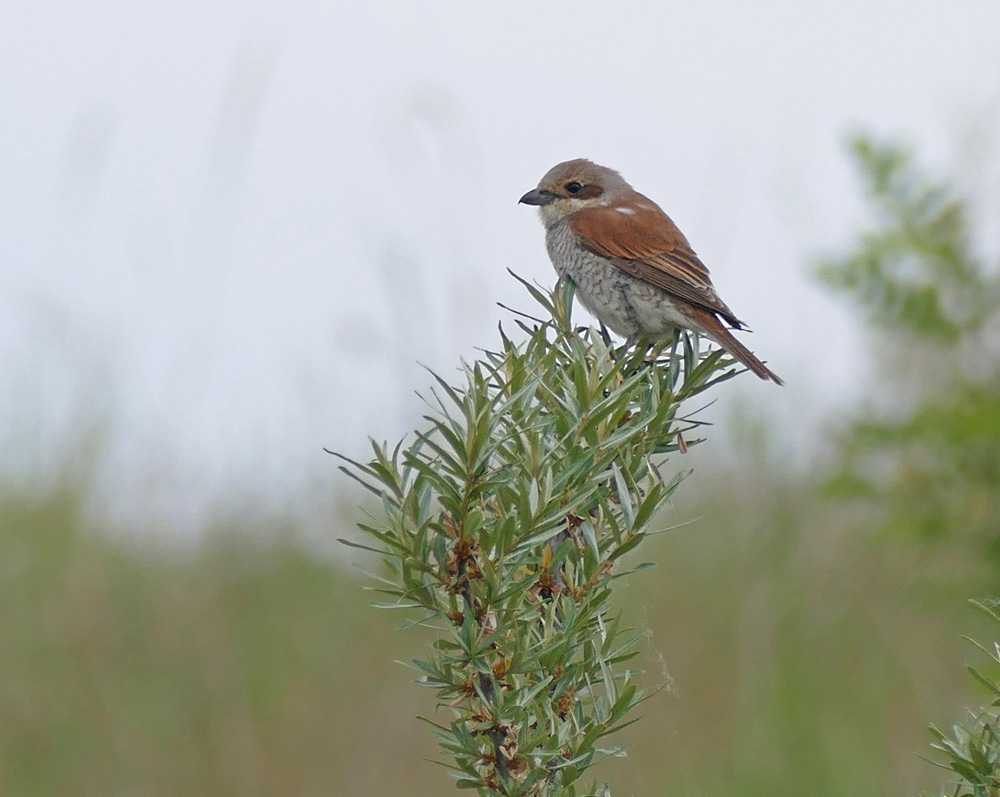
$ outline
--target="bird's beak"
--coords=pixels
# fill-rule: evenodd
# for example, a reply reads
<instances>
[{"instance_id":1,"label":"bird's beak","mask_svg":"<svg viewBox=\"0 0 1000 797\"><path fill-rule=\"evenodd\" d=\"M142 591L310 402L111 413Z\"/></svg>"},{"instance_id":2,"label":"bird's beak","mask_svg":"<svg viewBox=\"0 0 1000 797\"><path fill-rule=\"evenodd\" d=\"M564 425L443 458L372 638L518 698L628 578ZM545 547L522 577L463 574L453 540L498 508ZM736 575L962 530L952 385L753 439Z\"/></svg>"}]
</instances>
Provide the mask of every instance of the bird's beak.
<instances>
[{"instance_id":1,"label":"bird's beak","mask_svg":"<svg viewBox=\"0 0 1000 797\"><path fill-rule=\"evenodd\" d=\"M519 203L530 205L541 206L548 205L558 198L556 194L546 190L536 188L526 193L520 198Z\"/></svg>"}]
</instances>

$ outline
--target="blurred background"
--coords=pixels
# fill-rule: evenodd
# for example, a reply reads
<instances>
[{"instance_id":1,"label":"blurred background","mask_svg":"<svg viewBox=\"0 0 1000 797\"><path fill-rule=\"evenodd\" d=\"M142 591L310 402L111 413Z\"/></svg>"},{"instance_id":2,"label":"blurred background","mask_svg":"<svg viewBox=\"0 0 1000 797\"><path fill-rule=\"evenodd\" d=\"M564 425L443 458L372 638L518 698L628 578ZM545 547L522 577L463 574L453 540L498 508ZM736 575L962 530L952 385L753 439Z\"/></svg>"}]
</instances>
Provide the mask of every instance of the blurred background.
<instances>
[{"instance_id":1,"label":"blurred background","mask_svg":"<svg viewBox=\"0 0 1000 797\"><path fill-rule=\"evenodd\" d=\"M428 366L444 376L497 341L496 326L529 301L507 269L547 286L555 282L536 217L516 201L554 162L582 156L613 167L668 211L709 266L721 295L755 330L748 342L787 382L783 390L745 375L715 391L707 442L664 468L695 468L646 556L659 564L625 585L626 615L649 632L648 681L674 685L645 705L645 719L625 731L631 754L601 771L621 795L897 795L939 792L949 775L926 762L929 722L947 726L980 701L962 667L976 653L959 638L990 633L966 601L996 592L1000 546L1000 222L1000 6L993 2L661 3L264 2L0 2L0 794L440 794L451 788L420 715L434 713L433 698L393 661L415 657L428 640L366 605L365 578L334 538L349 535L364 503L322 448L364 459L369 438L397 440L419 425Z\"/></svg>"}]
</instances>

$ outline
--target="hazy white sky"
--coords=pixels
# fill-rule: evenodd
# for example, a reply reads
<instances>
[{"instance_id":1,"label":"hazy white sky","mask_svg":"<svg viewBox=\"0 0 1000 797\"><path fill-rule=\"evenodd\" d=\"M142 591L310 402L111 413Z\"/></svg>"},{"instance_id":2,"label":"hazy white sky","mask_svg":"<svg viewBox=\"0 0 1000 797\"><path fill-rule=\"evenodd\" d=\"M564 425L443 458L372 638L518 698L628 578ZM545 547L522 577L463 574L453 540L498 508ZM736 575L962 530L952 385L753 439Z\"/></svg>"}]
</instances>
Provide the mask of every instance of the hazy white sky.
<instances>
[{"instance_id":1,"label":"hazy white sky","mask_svg":"<svg viewBox=\"0 0 1000 797\"><path fill-rule=\"evenodd\" d=\"M58 463L66 436L100 413L111 423L106 483L113 504L155 491L160 512L187 511L248 486L284 501L304 484L337 480L323 445L364 457L365 436L399 438L422 409L412 392L429 382L418 361L444 373L496 340L497 302L528 305L506 268L549 285L553 280L536 214L515 200L557 161L584 156L613 167L671 213L711 269L721 296L756 330L749 342L789 383L783 390L745 375L719 402L744 401L779 416L789 428L812 427L824 409L860 394L872 370L852 315L811 281L807 268L819 254L844 250L863 218L857 183L842 143L857 128L904 139L931 166L958 176L992 202L1000 189L1000 4L993 2L673 2L260 2L55 2L0 0L0 428L7 471Z\"/></svg>"}]
</instances>

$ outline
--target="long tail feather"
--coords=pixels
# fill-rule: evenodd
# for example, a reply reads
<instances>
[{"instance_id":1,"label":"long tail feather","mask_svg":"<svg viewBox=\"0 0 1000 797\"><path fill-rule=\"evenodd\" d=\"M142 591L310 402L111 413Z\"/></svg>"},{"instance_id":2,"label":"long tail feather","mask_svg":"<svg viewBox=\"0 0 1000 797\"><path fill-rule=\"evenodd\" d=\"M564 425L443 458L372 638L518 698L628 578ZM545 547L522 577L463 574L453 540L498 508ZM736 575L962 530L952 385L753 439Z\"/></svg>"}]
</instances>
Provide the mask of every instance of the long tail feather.
<instances>
[{"instance_id":1,"label":"long tail feather","mask_svg":"<svg viewBox=\"0 0 1000 797\"><path fill-rule=\"evenodd\" d=\"M713 339L728 353L761 379L770 380L779 385L784 385L783 380L772 371L738 340L731 333L718 319L714 314L701 308L691 307L690 311L698 329Z\"/></svg>"}]
</instances>

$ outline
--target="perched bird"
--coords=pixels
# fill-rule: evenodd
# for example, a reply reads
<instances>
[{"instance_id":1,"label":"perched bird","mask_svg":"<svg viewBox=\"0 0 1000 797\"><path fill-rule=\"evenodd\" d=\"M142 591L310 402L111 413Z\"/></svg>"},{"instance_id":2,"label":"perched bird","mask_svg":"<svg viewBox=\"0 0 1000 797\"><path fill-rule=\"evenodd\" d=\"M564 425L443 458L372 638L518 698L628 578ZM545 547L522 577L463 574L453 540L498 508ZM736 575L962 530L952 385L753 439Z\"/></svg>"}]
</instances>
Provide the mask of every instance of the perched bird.
<instances>
[{"instance_id":1,"label":"perched bird","mask_svg":"<svg viewBox=\"0 0 1000 797\"><path fill-rule=\"evenodd\" d=\"M746 328L715 292L708 271L677 226L656 203L634 190L616 171L579 158L556 165L541 180L537 187L521 196L520 203L538 206L545 229L548 253L558 275L570 277L576 285L576 296L603 324L627 338L663 339L680 327L708 336L760 378L782 384L782 380L732 335L723 321L735 330Z\"/></svg>"}]
</instances>

